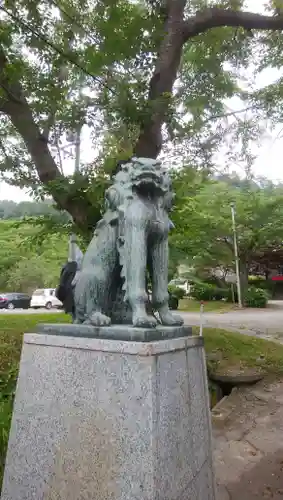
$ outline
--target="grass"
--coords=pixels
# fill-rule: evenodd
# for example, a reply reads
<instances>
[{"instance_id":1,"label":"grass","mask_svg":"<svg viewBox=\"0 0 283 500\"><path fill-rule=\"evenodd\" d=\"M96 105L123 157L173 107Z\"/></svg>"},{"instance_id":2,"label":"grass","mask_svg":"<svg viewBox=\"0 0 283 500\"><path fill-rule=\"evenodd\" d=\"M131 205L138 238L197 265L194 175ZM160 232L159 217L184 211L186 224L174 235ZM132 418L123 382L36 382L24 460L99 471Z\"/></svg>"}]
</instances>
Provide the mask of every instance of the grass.
<instances>
[{"instance_id":1,"label":"grass","mask_svg":"<svg viewBox=\"0 0 283 500\"><path fill-rule=\"evenodd\" d=\"M66 322L70 321L69 317L63 314L54 314L0 315L0 485L3 472L12 408L21 350L23 333L33 331L39 322ZM242 368L257 367L266 373L276 376L283 376L283 346L264 340L216 329L205 329L204 333L206 354L214 354L218 361L209 361L210 366L219 370L224 371L232 367ZM195 334L198 328L194 328Z\"/></svg>"},{"instance_id":2,"label":"grass","mask_svg":"<svg viewBox=\"0 0 283 500\"><path fill-rule=\"evenodd\" d=\"M208 302L204 302L204 312L214 312L223 313L235 309L235 304L229 303L222 301L210 301ZM200 312L200 302L189 298L182 298L179 303L179 310L185 312Z\"/></svg>"},{"instance_id":3,"label":"grass","mask_svg":"<svg viewBox=\"0 0 283 500\"><path fill-rule=\"evenodd\" d=\"M238 370L250 368L256 368L266 374L283 377L283 345L251 336L246 336L241 334L218 329L208 328L204 330L205 348L207 355L215 354L216 361L209 361L210 366L218 371L224 372L233 368Z\"/></svg>"}]
</instances>

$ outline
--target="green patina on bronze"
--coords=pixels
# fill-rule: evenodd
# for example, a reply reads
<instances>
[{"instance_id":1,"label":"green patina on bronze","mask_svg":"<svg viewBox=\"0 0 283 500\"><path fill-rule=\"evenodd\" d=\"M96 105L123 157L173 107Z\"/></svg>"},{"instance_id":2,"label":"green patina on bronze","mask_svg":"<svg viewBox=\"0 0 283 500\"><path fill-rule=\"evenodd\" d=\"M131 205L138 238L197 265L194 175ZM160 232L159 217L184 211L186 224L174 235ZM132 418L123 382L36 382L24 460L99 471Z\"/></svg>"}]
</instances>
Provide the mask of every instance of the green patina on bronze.
<instances>
[{"instance_id":1,"label":"green patina on bronze","mask_svg":"<svg viewBox=\"0 0 283 500\"><path fill-rule=\"evenodd\" d=\"M75 292L76 323L97 326L107 326L112 323L117 324L131 324L136 327L153 328L157 325L156 317L148 312L147 273L149 273L152 285L152 308L158 312L161 323L166 326L178 326L183 324L182 318L171 313L168 306L168 250L169 212L172 206L173 195L171 180L167 172L157 160L142 158L134 158L129 162L124 164L114 178L113 184L105 193L106 209L104 216L97 225L91 242L85 254L80 272L76 277Z\"/></svg>"}]
</instances>

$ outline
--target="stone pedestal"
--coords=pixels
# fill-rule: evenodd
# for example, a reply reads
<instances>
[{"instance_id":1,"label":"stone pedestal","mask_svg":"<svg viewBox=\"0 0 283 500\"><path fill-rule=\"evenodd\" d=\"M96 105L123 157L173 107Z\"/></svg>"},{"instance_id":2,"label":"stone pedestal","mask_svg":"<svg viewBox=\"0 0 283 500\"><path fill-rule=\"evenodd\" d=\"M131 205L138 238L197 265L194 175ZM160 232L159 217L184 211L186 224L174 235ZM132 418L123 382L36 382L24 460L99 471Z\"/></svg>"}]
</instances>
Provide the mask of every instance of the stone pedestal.
<instances>
[{"instance_id":1,"label":"stone pedestal","mask_svg":"<svg viewBox=\"0 0 283 500\"><path fill-rule=\"evenodd\" d=\"M41 333L25 335L12 423L1 500L215 500L213 477L209 406L202 338L189 336L149 342L140 342L108 339L59 336Z\"/></svg>"}]
</instances>

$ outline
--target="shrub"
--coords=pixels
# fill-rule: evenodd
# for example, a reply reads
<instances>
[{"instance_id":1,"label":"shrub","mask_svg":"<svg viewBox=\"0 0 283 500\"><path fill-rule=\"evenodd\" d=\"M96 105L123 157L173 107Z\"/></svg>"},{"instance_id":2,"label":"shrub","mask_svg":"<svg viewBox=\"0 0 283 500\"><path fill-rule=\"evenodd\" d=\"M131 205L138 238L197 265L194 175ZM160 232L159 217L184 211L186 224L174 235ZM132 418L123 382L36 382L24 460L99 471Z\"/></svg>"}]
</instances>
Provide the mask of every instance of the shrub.
<instances>
[{"instance_id":1,"label":"shrub","mask_svg":"<svg viewBox=\"0 0 283 500\"><path fill-rule=\"evenodd\" d=\"M218 300L216 301L224 300L222 299L228 300L228 296L229 290L225 288L223 288L215 287L214 291L213 292L213 300Z\"/></svg>"},{"instance_id":2,"label":"shrub","mask_svg":"<svg viewBox=\"0 0 283 500\"><path fill-rule=\"evenodd\" d=\"M273 281L269 279L270 280L259 279L255 279L253 280L249 280L249 285L254 287L266 290L269 296L269 298L272 298L274 295L276 287L276 282Z\"/></svg>"},{"instance_id":3,"label":"shrub","mask_svg":"<svg viewBox=\"0 0 283 500\"><path fill-rule=\"evenodd\" d=\"M228 299L228 289L224 288L219 288L211 284L205 283L201 284L196 284L192 287L191 292L191 296L195 299L200 301L204 301L219 300Z\"/></svg>"},{"instance_id":4,"label":"shrub","mask_svg":"<svg viewBox=\"0 0 283 500\"><path fill-rule=\"evenodd\" d=\"M178 298L179 300L183 298L184 298L185 294L186 296L185 290L182 289L178 287L171 285L169 285L168 288L169 293L174 296Z\"/></svg>"},{"instance_id":5,"label":"shrub","mask_svg":"<svg viewBox=\"0 0 283 500\"><path fill-rule=\"evenodd\" d=\"M265 290L251 286L246 291L244 295L244 302L246 306L247 307L251 307L262 308L266 307L268 300L268 294Z\"/></svg>"},{"instance_id":6,"label":"shrub","mask_svg":"<svg viewBox=\"0 0 283 500\"><path fill-rule=\"evenodd\" d=\"M199 301L206 300L211 300L212 291L214 287L212 286L214 285L206 284L196 284L192 286L191 291L191 296L195 299Z\"/></svg>"}]
</instances>

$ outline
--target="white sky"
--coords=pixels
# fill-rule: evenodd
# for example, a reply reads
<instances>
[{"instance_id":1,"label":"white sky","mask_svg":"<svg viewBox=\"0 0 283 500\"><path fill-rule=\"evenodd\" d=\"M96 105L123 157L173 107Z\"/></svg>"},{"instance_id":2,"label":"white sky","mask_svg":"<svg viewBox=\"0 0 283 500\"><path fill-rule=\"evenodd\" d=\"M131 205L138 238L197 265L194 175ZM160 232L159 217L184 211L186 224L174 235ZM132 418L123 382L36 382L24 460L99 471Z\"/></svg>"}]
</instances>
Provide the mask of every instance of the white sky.
<instances>
[{"instance_id":1,"label":"white sky","mask_svg":"<svg viewBox=\"0 0 283 500\"><path fill-rule=\"evenodd\" d=\"M254 175L266 177L275 181L283 181L282 156L283 156L283 125L278 127L272 134L268 134L261 142L261 147L254 145L252 153L258 156L253 167ZM22 189L10 186L3 182L0 182L0 199L9 199L17 202L30 199L28 195ZM81 157L82 161L90 161L95 155L94 146L90 140L88 130L85 130L82 135L82 140ZM264 86L269 84L277 78L278 78L279 72L272 69L264 71L260 76L256 86ZM265 0L246 0L246 6L247 10L255 12L263 12ZM66 160L64 167L65 171L71 173L73 168L73 160ZM239 105L236 101L231 100L229 104L229 108L237 109ZM231 170L239 171L241 173L236 165L231 165ZM221 152L217 158L221 167Z\"/></svg>"}]
</instances>

